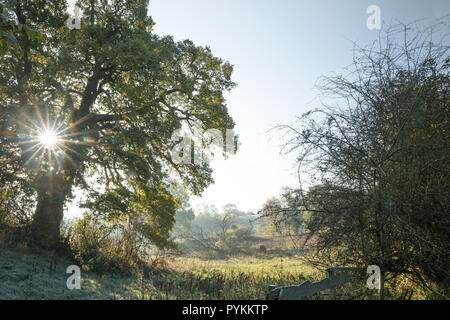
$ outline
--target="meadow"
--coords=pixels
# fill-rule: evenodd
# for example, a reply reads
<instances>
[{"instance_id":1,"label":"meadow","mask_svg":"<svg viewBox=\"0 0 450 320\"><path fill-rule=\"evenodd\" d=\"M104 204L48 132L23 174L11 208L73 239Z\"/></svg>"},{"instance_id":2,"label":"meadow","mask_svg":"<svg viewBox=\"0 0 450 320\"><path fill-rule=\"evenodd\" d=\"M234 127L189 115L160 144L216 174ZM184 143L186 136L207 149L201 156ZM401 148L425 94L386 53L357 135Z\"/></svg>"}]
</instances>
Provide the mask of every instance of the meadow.
<instances>
[{"instance_id":1,"label":"meadow","mask_svg":"<svg viewBox=\"0 0 450 320\"><path fill-rule=\"evenodd\" d=\"M174 256L166 256L159 260L157 267L129 273L111 272L100 272L93 270L81 270L81 290L68 290L66 283L69 276L66 272L67 266L77 263L68 258L39 253L33 253L24 247L0 249L0 299L58 299L147 300L214 300L265 299L270 285L290 285L299 284L306 280L319 280L325 276L324 272L305 263L300 255L290 254L277 254L276 249L266 254L238 255L217 259L207 259L192 255ZM307 299L377 299L377 292L366 288L364 281L360 280L337 288L335 297L331 297L331 292L323 292ZM420 293L415 291L414 296L403 288L401 282L386 287L386 299L404 298L408 293L410 298L418 298Z\"/></svg>"},{"instance_id":2,"label":"meadow","mask_svg":"<svg viewBox=\"0 0 450 320\"><path fill-rule=\"evenodd\" d=\"M48 255L34 254L21 250L3 249L0 253L0 299L161 299L253 299L264 298L268 291L269 284L285 285L300 282L319 274L311 268L298 262L295 257L240 257L217 260L207 260L191 257L180 257L168 258L164 267L151 270L147 272L135 272L130 274L109 272L101 273L94 271L83 271L81 276L82 282L80 290L67 290L66 282L69 275L66 271L67 267L75 263L69 259L52 257Z\"/></svg>"}]
</instances>

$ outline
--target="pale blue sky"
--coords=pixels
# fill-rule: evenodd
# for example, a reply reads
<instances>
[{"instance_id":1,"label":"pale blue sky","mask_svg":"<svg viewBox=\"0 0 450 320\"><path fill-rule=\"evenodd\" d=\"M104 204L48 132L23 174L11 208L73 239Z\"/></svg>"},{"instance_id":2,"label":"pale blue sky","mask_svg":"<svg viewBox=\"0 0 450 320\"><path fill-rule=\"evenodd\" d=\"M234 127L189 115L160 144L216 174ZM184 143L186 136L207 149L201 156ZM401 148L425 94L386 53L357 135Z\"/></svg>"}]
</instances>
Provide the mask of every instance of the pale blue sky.
<instances>
[{"instance_id":1,"label":"pale blue sky","mask_svg":"<svg viewBox=\"0 0 450 320\"><path fill-rule=\"evenodd\" d=\"M380 6L382 22L411 22L417 19L427 18L432 23L450 11L450 1L359 1L239 0L152 0L149 11L156 23L155 33L173 35L176 40L191 39L198 45L209 45L215 55L230 61L235 67L233 80L239 84L227 97L229 110L236 122L236 130L241 136L242 147L235 156L225 161L220 160L213 163L215 184L208 188L201 199L193 199L194 205L203 202L215 204L219 207L227 203L234 203L244 210L257 210L268 197L278 195L282 185L296 186L297 182L293 157L279 156L280 142L264 132L278 124L292 123L296 116L317 105L315 82L319 76L339 72L352 61L352 40L361 45L368 44L377 38L378 31L366 28L366 8L372 4Z\"/></svg>"},{"instance_id":2,"label":"pale blue sky","mask_svg":"<svg viewBox=\"0 0 450 320\"><path fill-rule=\"evenodd\" d=\"M240 136L241 148L236 155L225 161L219 158L213 162L215 184L208 188L201 199L191 199L194 206L203 202L220 207L227 203L234 203L242 210L258 210L267 198L278 195L282 185L296 186L297 180L293 156L286 157L280 156L280 141L265 132L277 124L292 123L297 116L318 105L315 83L319 76L339 72L351 62L353 41L363 46L370 43L378 37L378 30L368 30L366 23L368 16L365 11L369 5L378 5L381 10L381 18L384 23L409 22L419 19L427 19L424 24L434 24L442 17L450 13L450 1L390 0L386 1L278 0L150 0L149 13L156 23L155 32L161 35L172 35L177 40L192 39L196 45L210 46L213 54L231 62L235 67L233 79L239 86L226 95L230 112L236 123L236 131Z\"/></svg>"}]
</instances>

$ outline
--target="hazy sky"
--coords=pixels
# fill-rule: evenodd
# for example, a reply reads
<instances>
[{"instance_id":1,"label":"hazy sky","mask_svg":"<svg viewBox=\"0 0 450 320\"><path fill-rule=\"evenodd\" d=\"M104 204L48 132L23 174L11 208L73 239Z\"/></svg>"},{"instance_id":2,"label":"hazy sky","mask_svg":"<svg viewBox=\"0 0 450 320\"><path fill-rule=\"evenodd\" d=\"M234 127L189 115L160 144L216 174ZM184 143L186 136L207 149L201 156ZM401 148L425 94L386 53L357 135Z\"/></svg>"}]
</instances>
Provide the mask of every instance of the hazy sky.
<instances>
[{"instance_id":1,"label":"hazy sky","mask_svg":"<svg viewBox=\"0 0 450 320\"><path fill-rule=\"evenodd\" d=\"M265 132L276 125L292 123L297 116L317 105L315 82L320 75L329 75L333 72L339 72L351 62L353 41L361 45L371 43L378 35L378 31L367 29L366 21L369 16L366 12L368 5L379 5L382 21L389 23L398 20L406 22L424 18L430 19L430 23L450 12L450 1L329 1L316 1L282 0L278 1L244 0L152 0L149 11L156 23L155 30L157 34L174 36L175 40L191 39L198 45L209 45L214 54L231 62L235 67L234 80L239 86L226 95L230 112L236 123L236 130L241 138L241 148L234 157L224 161L220 158L213 163L215 184L208 188L201 199L192 199L195 205L201 202L214 203L219 206L228 203L235 203L243 210L258 209L268 197L278 195L282 185L297 185L296 171L292 157L283 157L279 154L281 142Z\"/></svg>"},{"instance_id":2,"label":"hazy sky","mask_svg":"<svg viewBox=\"0 0 450 320\"><path fill-rule=\"evenodd\" d=\"M215 185L210 186L204 193L202 198L191 198L191 203L195 206L203 202L220 207L227 203L234 203L242 210L258 210L267 198L278 195L283 186L297 186L297 181L294 156L283 156L279 154L281 141L266 131L278 124L291 124L296 117L318 105L317 93L314 86L319 76L342 72L344 67L351 63L353 42L363 45L372 43L378 36L378 30L369 30L365 24L369 16L366 12L368 5L379 5L383 23L408 22L425 18L425 24L433 24L440 20L450 26L449 18L441 19L450 13L450 0L422 1L390 0L386 1L278 0L150 0L149 13L156 23L155 32L161 35L173 35L175 40L191 39L197 45L210 46L213 54L231 62L235 68L233 80L239 85L226 95L229 110L236 123L235 131L240 135L241 146L236 155L226 160L219 156L213 163ZM72 214L77 210L71 206Z\"/></svg>"}]
</instances>

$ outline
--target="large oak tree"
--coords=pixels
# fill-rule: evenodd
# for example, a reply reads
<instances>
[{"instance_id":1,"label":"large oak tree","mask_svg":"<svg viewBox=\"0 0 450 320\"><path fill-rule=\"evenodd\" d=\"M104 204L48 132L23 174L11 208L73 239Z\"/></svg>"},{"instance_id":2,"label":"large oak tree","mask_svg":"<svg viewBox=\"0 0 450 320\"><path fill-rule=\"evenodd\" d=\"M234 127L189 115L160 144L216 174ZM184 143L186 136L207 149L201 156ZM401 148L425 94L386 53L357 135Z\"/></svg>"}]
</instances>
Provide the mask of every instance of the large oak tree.
<instances>
[{"instance_id":1,"label":"large oak tree","mask_svg":"<svg viewBox=\"0 0 450 320\"><path fill-rule=\"evenodd\" d=\"M0 69L0 153L2 189L19 188L30 190L35 204L32 228L34 237L40 244L53 245L58 240L65 203L71 199L75 188L84 189L89 198L84 207L113 221L125 221L132 216L140 218L142 233L159 246L166 246L179 202L169 191L172 184L181 183L195 194L200 194L212 181L209 163L175 163L171 158L171 151L178 141L172 139L173 132L182 127L199 127L204 130L214 128L223 131L234 128L234 123L227 110L223 93L235 86L231 79L232 65L212 55L209 48L195 46L190 40L175 42L171 36L159 37L152 32L154 23L148 14L148 0L86 0L76 1L81 11L81 29L67 28L67 2L54 0L5 1L2 27ZM34 30L38 36L29 31Z\"/></svg>"}]
</instances>

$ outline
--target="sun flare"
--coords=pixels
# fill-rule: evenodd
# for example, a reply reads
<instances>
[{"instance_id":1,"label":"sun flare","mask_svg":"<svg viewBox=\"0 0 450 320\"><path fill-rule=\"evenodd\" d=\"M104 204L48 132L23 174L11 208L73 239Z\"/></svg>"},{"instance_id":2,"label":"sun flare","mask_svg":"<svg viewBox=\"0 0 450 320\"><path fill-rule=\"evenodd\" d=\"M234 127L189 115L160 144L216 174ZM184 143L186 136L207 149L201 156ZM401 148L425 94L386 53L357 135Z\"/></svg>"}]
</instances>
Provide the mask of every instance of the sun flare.
<instances>
[{"instance_id":1,"label":"sun flare","mask_svg":"<svg viewBox=\"0 0 450 320\"><path fill-rule=\"evenodd\" d=\"M39 137L39 140L42 145L47 148L53 148L56 144L58 142L58 138L56 134L54 132L50 131L45 131L41 133Z\"/></svg>"}]
</instances>

